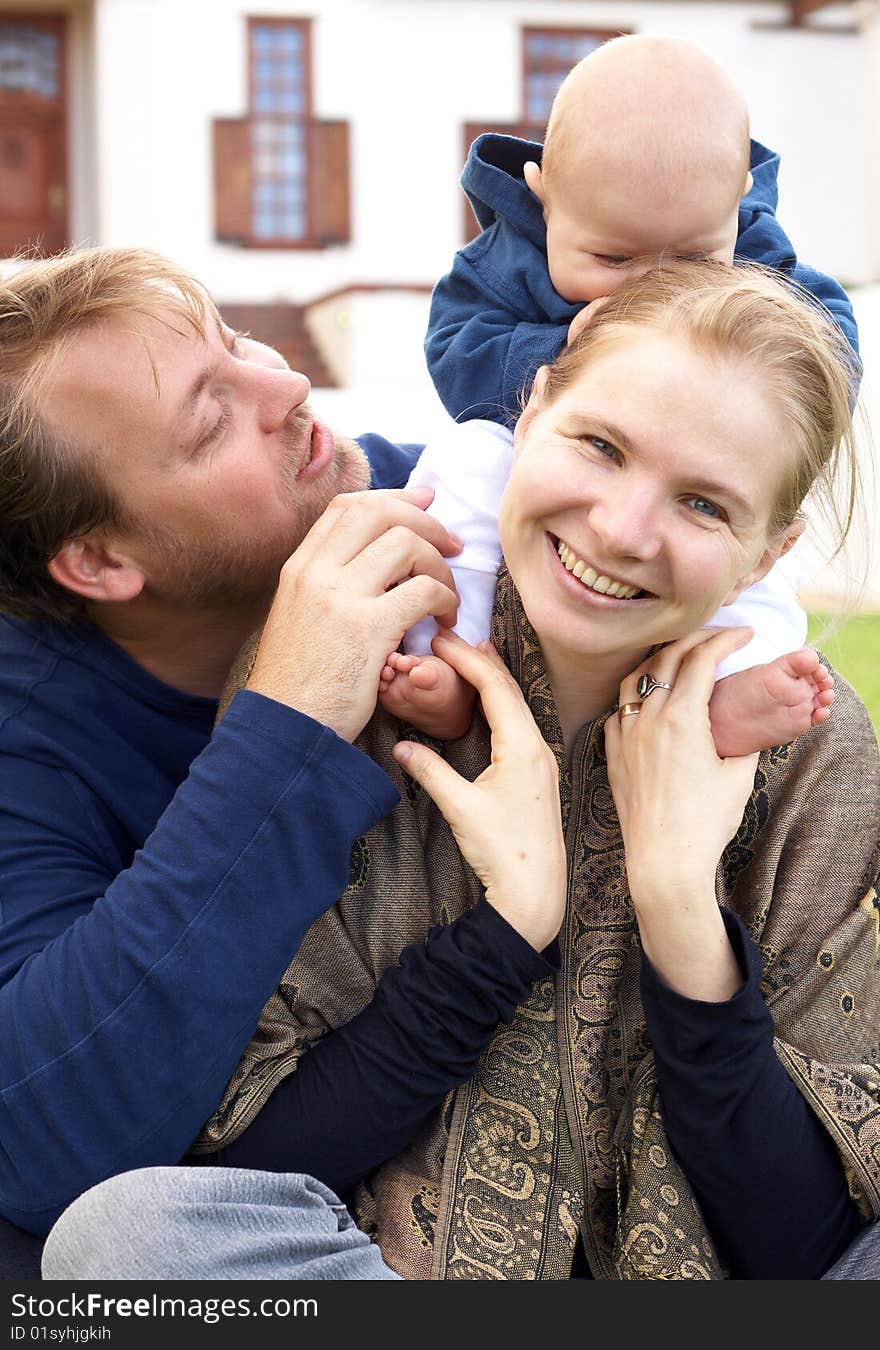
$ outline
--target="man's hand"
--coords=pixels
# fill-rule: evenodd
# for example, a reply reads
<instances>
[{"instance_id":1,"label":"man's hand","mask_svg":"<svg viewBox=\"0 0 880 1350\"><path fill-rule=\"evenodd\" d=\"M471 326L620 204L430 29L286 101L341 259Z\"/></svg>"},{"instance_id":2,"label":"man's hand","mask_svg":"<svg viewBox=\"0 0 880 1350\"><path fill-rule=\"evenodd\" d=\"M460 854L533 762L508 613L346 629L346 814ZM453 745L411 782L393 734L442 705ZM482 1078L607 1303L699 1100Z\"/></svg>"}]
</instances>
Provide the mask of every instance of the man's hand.
<instances>
[{"instance_id":1,"label":"man's hand","mask_svg":"<svg viewBox=\"0 0 880 1350\"><path fill-rule=\"evenodd\" d=\"M375 707L380 672L388 654L398 646L405 630L429 614L444 626L454 625L459 601L452 574L443 556L458 553L462 543L424 510L434 495L429 488L344 494L335 498L282 569L278 589L265 625L247 687L294 708L331 727L340 736L352 742L367 723Z\"/></svg>"}]
</instances>

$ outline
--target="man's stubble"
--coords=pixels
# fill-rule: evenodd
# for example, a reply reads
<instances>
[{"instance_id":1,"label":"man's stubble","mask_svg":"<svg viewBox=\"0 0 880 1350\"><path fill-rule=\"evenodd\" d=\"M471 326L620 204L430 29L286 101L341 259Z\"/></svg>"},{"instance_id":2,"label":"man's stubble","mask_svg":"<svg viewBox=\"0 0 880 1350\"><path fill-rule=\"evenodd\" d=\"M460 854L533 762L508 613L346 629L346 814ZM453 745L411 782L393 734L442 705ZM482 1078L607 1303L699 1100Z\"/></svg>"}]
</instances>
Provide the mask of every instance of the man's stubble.
<instances>
[{"instance_id":1,"label":"man's stubble","mask_svg":"<svg viewBox=\"0 0 880 1350\"><path fill-rule=\"evenodd\" d=\"M354 440L334 435L336 449L332 462L316 480L301 485L295 480L299 466L287 457L282 470L282 490L290 505L290 528L273 537L197 540L185 538L172 529L136 521L131 523L160 565L145 587L156 598L180 608L200 609L233 607L270 602L277 586L280 570L337 494L364 490L370 486L370 468L364 452ZM291 428L291 443L295 444L300 420L298 416Z\"/></svg>"}]
</instances>

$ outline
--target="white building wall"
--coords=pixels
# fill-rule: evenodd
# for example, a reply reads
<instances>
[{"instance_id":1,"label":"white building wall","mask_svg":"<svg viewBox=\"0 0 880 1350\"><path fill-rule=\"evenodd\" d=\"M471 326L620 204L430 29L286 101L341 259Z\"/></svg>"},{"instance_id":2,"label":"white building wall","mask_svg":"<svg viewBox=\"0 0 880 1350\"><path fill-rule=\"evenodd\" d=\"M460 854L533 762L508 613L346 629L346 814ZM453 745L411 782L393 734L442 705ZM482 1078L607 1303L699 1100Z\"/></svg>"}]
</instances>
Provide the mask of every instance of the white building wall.
<instances>
[{"instance_id":1,"label":"white building wall","mask_svg":"<svg viewBox=\"0 0 880 1350\"><path fill-rule=\"evenodd\" d=\"M863 169L866 195L865 216L868 226L869 274L874 281L880 281L880 0L861 0L855 8L862 29L864 49L863 120L867 130Z\"/></svg>"},{"instance_id":2,"label":"white building wall","mask_svg":"<svg viewBox=\"0 0 880 1350\"><path fill-rule=\"evenodd\" d=\"M148 243L187 264L227 301L309 300L341 285L362 281L431 283L444 271L461 239L461 204L457 187L463 121L508 122L520 114L520 25L596 26L681 35L700 42L723 62L744 89L751 107L754 133L783 154L781 218L802 257L850 283L870 279L875 262L865 220L865 40L858 36L753 28L784 11L764 4L654 3L618 0L340 0L260 0L251 7L236 0L95 0L98 203L92 235L104 243ZM239 116L246 108L246 16L250 14L313 18L314 112L320 118L344 118L352 123L353 240L350 246L309 252L242 249L214 242L210 121L217 116Z\"/></svg>"},{"instance_id":3,"label":"white building wall","mask_svg":"<svg viewBox=\"0 0 880 1350\"><path fill-rule=\"evenodd\" d=\"M191 268L222 301L307 301L356 282L431 285L446 268L461 239L462 204L458 184L463 122L514 122L521 113L521 25L586 26L680 35L700 42L726 66L749 98L754 134L783 155L780 216L801 257L851 285L880 279L880 214L880 35L877 0L829 11L823 23L859 15L861 35L756 29L786 11L768 4L587 0L302 0L113 0L0 0L0 10L67 10L70 16L71 219L77 241L152 246ZM246 111L246 19L248 15L313 18L314 115L352 123L352 245L320 251L246 250L214 242L211 120ZM348 366L348 388L315 393L321 413L352 432L375 427L398 439L423 440L446 422L420 356L428 303L426 295L363 292L329 302L314 317ZM823 531L813 529L803 555L805 593L814 598L846 596L852 578L863 576L873 528L858 529L848 556L828 569ZM866 367L863 401L878 438L880 423L880 285L855 293ZM867 522L876 520L880 497L869 441L862 437ZM880 550L872 548L867 599L880 608Z\"/></svg>"}]
</instances>

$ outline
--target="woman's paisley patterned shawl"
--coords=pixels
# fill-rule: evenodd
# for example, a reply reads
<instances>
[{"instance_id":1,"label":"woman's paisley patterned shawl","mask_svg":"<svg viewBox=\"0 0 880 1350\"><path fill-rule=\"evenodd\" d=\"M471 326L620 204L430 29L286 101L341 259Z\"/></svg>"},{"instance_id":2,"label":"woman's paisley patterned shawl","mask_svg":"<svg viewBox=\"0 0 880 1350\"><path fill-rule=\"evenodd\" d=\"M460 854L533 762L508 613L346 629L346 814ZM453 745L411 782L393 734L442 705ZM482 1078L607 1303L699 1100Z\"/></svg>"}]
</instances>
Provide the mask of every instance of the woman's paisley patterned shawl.
<instances>
[{"instance_id":1,"label":"woman's paisley patterned shawl","mask_svg":"<svg viewBox=\"0 0 880 1350\"><path fill-rule=\"evenodd\" d=\"M569 772L541 652L508 574L502 570L492 634L558 760L569 865L568 910L560 937L563 965L557 976L538 983L510 1026L500 1026L473 1080L448 1097L413 1144L360 1185L353 1208L361 1225L380 1242L386 1261L408 1278L483 1279L567 1278L579 1231L596 1277L616 1279L713 1279L725 1277L724 1254L715 1248L664 1133L655 1070L639 995L640 941L627 885L620 831L607 777L601 719L581 730ZM865 1216L880 1214L880 985L878 977L878 752L867 713L844 681L837 679L833 718L789 745L762 755L744 821L718 868L717 897L741 915L764 954L763 992L775 1021L777 1054L840 1151L853 1195ZM476 902L482 891L435 806L395 766L389 754L401 728L379 710L358 744L388 769L402 791L399 808L353 847L348 887L336 906L314 924L261 1018L259 1027L197 1147L210 1152L240 1134L280 1080L319 1036L350 1019L368 1003L383 972L434 924L450 922ZM445 748L446 757L465 777L474 778L488 762L488 731L478 717L470 734Z\"/></svg>"}]
</instances>

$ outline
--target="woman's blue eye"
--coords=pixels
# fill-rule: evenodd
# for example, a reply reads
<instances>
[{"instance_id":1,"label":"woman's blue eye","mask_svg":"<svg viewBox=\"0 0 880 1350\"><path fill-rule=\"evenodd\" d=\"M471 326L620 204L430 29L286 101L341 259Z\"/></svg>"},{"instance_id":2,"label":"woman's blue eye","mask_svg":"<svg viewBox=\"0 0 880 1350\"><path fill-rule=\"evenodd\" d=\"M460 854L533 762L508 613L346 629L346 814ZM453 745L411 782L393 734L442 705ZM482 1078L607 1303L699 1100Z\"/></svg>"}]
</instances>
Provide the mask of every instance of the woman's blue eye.
<instances>
[{"instance_id":1,"label":"woman's blue eye","mask_svg":"<svg viewBox=\"0 0 880 1350\"><path fill-rule=\"evenodd\" d=\"M593 436L589 438L590 444L596 448L600 453L610 458L616 454L616 450L614 446L602 438Z\"/></svg>"},{"instance_id":2,"label":"woman's blue eye","mask_svg":"<svg viewBox=\"0 0 880 1350\"><path fill-rule=\"evenodd\" d=\"M686 499L688 502L698 514L702 514L711 518L719 518L721 513L718 507L706 499L696 496Z\"/></svg>"}]
</instances>

